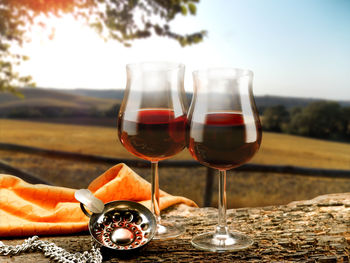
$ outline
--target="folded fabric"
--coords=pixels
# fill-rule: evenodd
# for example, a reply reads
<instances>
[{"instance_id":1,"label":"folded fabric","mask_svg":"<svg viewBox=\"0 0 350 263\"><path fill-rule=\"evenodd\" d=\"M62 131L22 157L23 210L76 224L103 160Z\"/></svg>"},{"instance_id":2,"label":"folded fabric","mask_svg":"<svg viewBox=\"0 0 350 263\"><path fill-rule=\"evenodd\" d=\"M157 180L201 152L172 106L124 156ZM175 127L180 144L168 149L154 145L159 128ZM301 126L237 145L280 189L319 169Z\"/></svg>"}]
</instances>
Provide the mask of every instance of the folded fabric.
<instances>
[{"instance_id":1,"label":"folded fabric","mask_svg":"<svg viewBox=\"0 0 350 263\"><path fill-rule=\"evenodd\" d=\"M19 236L66 234L88 230L88 219L81 210L78 202L74 197L75 189L37 184L37 185L30 184L14 176L4 174L0 174L0 236L4 237ZM151 189L150 184L134 172L126 164L118 164L108 170L93 181L88 188L94 195L105 203L116 200L128 200L138 202L150 208L151 204ZM186 198L177 196L173 196L163 191L160 191L160 205L159 209L161 210L173 205L183 203L190 206L197 206L194 202Z\"/></svg>"}]
</instances>

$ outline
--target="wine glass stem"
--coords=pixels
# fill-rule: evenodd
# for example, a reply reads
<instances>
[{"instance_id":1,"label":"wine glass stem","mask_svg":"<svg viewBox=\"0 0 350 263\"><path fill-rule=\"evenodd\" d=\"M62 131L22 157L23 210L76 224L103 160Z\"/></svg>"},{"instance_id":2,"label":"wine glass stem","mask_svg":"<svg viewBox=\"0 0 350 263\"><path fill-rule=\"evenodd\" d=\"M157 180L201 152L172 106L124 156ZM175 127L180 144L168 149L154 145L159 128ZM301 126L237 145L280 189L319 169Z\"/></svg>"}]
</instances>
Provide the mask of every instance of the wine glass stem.
<instances>
[{"instance_id":1,"label":"wine glass stem","mask_svg":"<svg viewBox=\"0 0 350 263\"><path fill-rule=\"evenodd\" d=\"M159 197L159 186L158 167L158 162L151 162L152 181L151 182L152 187L151 191L152 191L151 209L156 218L158 225L160 222L160 216Z\"/></svg>"},{"instance_id":2,"label":"wine glass stem","mask_svg":"<svg viewBox=\"0 0 350 263\"><path fill-rule=\"evenodd\" d=\"M226 209L227 205L226 200L226 170L219 170L218 194L218 224L216 228L216 234L220 235L224 235L228 234L227 224L226 219Z\"/></svg>"}]
</instances>

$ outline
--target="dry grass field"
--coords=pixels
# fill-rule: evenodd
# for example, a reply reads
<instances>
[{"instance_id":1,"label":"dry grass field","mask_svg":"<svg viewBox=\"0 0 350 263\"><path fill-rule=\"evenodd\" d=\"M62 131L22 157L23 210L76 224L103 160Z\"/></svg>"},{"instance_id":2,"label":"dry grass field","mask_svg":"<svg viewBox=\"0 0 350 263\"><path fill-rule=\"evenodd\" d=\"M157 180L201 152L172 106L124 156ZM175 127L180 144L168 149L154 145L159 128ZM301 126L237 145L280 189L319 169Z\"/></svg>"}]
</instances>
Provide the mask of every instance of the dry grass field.
<instances>
[{"instance_id":1,"label":"dry grass field","mask_svg":"<svg viewBox=\"0 0 350 263\"><path fill-rule=\"evenodd\" d=\"M0 119L0 141L59 150L118 157L123 158L136 158L123 148L119 141L116 128L92 126L74 125L58 124ZM283 134L264 132L261 149L251 162L262 164L283 164L334 169L350 169L350 144L326 141L300 137ZM186 149L185 151L173 157L173 159L193 159Z\"/></svg>"},{"instance_id":2,"label":"dry grass field","mask_svg":"<svg viewBox=\"0 0 350 263\"><path fill-rule=\"evenodd\" d=\"M116 128L92 126L57 124L27 121L0 119L0 142L6 142L52 149L124 158L136 158L124 149L118 139ZM228 178L228 207L255 206L286 203L291 201L315 197L320 194L350 191L350 179L318 178L302 176L259 173L236 173L230 170ZM332 169L343 169L350 170L350 144L325 141L299 137L282 134L264 133L261 149L251 162L262 164L290 165ZM59 185L78 188L86 187L90 181L107 169L110 165L87 163L61 159L52 159L21 153L0 150L0 157L15 166L31 172L54 184ZM160 182L161 188L173 194L187 196L202 205L205 181L206 168L164 168L160 168ZM173 158L179 160L192 159L187 150L185 150ZM150 171L146 169L134 168L141 175L148 180ZM214 194L213 206L216 199Z\"/></svg>"}]
</instances>

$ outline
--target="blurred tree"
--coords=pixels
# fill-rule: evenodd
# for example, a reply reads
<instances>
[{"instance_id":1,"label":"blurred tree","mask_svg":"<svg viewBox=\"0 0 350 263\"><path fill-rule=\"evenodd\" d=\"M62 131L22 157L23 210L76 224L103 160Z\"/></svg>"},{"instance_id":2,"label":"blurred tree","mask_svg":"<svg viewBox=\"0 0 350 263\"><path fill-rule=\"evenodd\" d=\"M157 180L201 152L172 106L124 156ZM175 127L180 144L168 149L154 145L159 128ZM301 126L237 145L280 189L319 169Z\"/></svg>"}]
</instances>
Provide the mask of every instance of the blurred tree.
<instances>
[{"instance_id":1,"label":"blurred tree","mask_svg":"<svg viewBox=\"0 0 350 263\"><path fill-rule=\"evenodd\" d=\"M303 107L297 106L290 109L290 116L294 116L293 115L301 113L303 109Z\"/></svg>"},{"instance_id":2,"label":"blurred tree","mask_svg":"<svg viewBox=\"0 0 350 263\"><path fill-rule=\"evenodd\" d=\"M320 102L315 102L310 104L301 111L295 113L292 117L289 126L289 132L296 134L320 138L327 138L336 139L342 136L344 128L344 122L343 111L341 107L337 102L332 102L322 101Z\"/></svg>"},{"instance_id":3,"label":"blurred tree","mask_svg":"<svg viewBox=\"0 0 350 263\"><path fill-rule=\"evenodd\" d=\"M177 41L182 46L198 43L202 41L206 33L205 31L200 31L189 34L184 34L173 32L170 27L170 22L178 15L196 14L196 6L200 0L83 0L0 0L0 92L5 91L16 92L16 87L23 86L34 85L30 76L22 76L13 68L27 58L27 57L10 49L13 44L22 45L24 41L28 40L31 27L36 24L46 26L37 18L43 16L60 16L64 14L70 13L78 18L83 19L105 37L114 39L120 42L126 46L130 46L132 41L138 39L147 38L153 35L157 35L163 37L168 37Z\"/></svg>"},{"instance_id":4,"label":"blurred tree","mask_svg":"<svg viewBox=\"0 0 350 263\"><path fill-rule=\"evenodd\" d=\"M350 107L344 107L343 109L342 107L343 117L343 123L344 131L344 135L349 138L350 136Z\"/></svg>"},{"instance_id":5,"label":"blurred tree","mask_svg":"<svg viewBox=\"0 0 350 263\"><path fill-rule=\"evenodd\" d=\"M268 107L264 110L263 119L263 128L270 131L281 132L284 124L288 122L290 118L289 113L283 105L278 105L274 106Z\"/></svg>"},{"instance_id":6,"label":"blurred tree","mask_svg":"<svg viewBox=\"0 0 350 263\"><path fill-rule=\"evenodd\" d=\"M309 136L310 134L309 128L310 128L309 118L307 116L303 115L303 111L295 111L294 114L291 114L291 119L287 127L287 132L293 134L305 136Z\"/></svg>"}]
</instances>

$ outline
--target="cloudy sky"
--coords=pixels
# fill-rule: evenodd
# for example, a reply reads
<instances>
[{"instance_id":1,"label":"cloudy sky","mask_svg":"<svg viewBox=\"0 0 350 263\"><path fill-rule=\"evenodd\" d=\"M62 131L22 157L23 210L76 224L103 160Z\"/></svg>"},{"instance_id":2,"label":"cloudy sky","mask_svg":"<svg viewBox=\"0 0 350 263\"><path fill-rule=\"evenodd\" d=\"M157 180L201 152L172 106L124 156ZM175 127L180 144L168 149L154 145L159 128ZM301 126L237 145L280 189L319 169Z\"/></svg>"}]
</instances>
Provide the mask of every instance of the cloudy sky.
<instances>
[{"instance_id":1,"label":"cloudy sky","mask_svg":"<svg viewBox=\"0 0 350 263\"><path fill-rule=\"evenodd\" d=\"M146 40L134 42L132 48L126 48L114 41L105 42L97 36L95 32L70 17L49 21L56 26L56 33L53 40L48 39L46 31L34 30L32 34L32 42L25 45L24 50L31 58L29 62L24 63L20 70L33 76L38 86L42 87L63 88L122 89L125 85L125 64L142 61L177 61L186 64L186 90L192 91L192 71L199 68L223 66L246 68L254 71L254 93L258 95L275 95L350 100L350 0L201 0L195 17L179 17L171 24L173 29L183 32L191 32L204 29L210 33L203 43L182 49L175 41L156 37Z\"/></svg>"}]
</instances>

